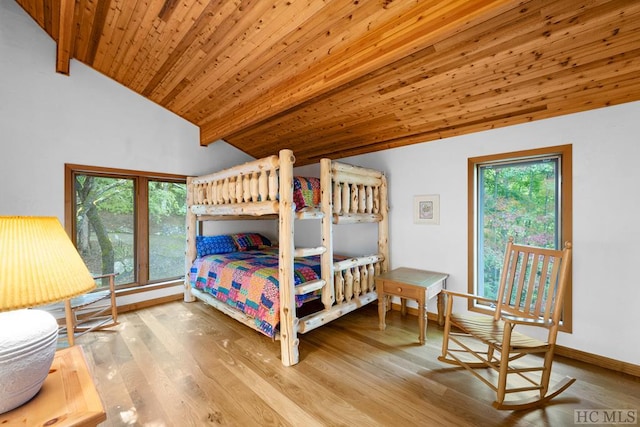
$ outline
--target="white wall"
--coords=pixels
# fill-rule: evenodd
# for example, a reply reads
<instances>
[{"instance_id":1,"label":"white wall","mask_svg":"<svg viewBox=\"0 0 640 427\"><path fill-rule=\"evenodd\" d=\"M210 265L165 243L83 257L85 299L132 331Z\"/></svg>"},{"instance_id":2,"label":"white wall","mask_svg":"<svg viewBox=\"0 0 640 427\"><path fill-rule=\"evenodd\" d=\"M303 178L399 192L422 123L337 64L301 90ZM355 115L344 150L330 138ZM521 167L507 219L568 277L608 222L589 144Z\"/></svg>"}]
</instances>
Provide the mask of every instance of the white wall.
<instances>
[{"instance_id":1,"label":"white wall","mask_svg":"<svg viewBox=\"0 0 640 427\"><path fill-rule=\"evenodd\" d=\"M71 62L70 77L55 73L56 46L52 39L12 0L0 0L0 215L32 215L55 216L64 222L64 164L68 163L145 171L192 175L206 173L253 159L223 141L205 148L199 145L199 132L197 127L75 60ZM218 226L223 232L234 224L221 222ZM134 302L130 299L119 299L119 304ZM182 292L179 287L171 292Z\"/></svg>"},{"instance_id":2,"label":"white wall","mask_svg":"<svg viewBox=\"0 0 640 427\"><path fill-rule=\"evenodd\" d=\"M0 215L54 215L64 220L64 163L70 163L146 171L191 175L213 171L252 158L225 143L216 143L206 148L199 145L199 132L197 127L75 60L71 62L70 77L55 73L55 43L14 1L0 0Z\"/></svg>"},{"instance_id":3,"label":"white wall","mask_svg":"<svg viewBox=\"0 0 640 427\"><path fill-rule=\"evenodd\" d=\"M640 168L637 163L640 158L640 101L561 117L349 158L344 161L386 170L389 182L391 267L405 266L448 272L451 276L447 283L449 290L467 291L467 158L476 156L556 145L573 144L573 334L559 333L560 345L640 365L640 348L631 337L639 337L640 313L636 303L640 298L640 282L634 266L640 261L640 222L637 214L640 209ZM440 194L440 225L419 225L413 223L413 195ZM436 312L435 304L430 302L429 311ZM456 309L466 310L462 302Z\"/></svg>"},{"instance_id":4,"label":"white wall","mask_svg":"<svg viewBox=\"0 0 640 427\"><path fill-rule=\"evenodd\" d=\"M640 350L631 337L638 336L640 312L635 305L640 296L638 280L631 268L640 258L640 223L635 219L640 208L640 167L636 165L640 152L637 136L640 132L640 102L608 108L345 159L353 163L385 170L389 179L391 264L450 272L449 289L466 291L467 205L467 158L487 154L573 143L574 191L573 333L559 335L560 345L640 365ZM70 77L55 74L55 44L12 0L0 0L0 215L53 215L63 219L63 164L70 163L192 175L208 172L251 159L226 143L217 143L205 149L198 145L198 128L79 63L72 60ZM440 226L413 224L413 195L440 194ZM357 226L336 227L337 249L350 253L368 252L372 233ZM273 230L270 220L251 227L257 230ZM617 334L611 334L610 320L616 321ZM300 232L304 226L299 221L296 226ZM622 344L617 337L627 337ZM432 302L428 310L436 311Z\"/></svg>"}]
</instances>

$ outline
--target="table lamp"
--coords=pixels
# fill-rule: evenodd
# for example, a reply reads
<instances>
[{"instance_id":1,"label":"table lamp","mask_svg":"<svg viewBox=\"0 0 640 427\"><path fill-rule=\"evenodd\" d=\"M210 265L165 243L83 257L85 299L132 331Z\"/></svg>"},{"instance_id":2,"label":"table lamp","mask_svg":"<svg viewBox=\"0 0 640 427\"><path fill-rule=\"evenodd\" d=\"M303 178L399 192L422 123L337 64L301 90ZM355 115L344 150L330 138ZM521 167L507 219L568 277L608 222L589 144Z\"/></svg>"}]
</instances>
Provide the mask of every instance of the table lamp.
<instances>
[{"instance_id":1,"label":"table lamp","mask_svg":"<svg viewBox=\"0 0 640 427\"><path fill-rule=\"evenodd\" d=\"M57 218L53 217L38 217L0 216L0 414L7 412L27 402L39 391L49 372L55 353L58 335L58 325L56 319L47 312L28 308L60 301L83 294L95 288L95 283L85 264Z\"/></svg>"}]
</instances>

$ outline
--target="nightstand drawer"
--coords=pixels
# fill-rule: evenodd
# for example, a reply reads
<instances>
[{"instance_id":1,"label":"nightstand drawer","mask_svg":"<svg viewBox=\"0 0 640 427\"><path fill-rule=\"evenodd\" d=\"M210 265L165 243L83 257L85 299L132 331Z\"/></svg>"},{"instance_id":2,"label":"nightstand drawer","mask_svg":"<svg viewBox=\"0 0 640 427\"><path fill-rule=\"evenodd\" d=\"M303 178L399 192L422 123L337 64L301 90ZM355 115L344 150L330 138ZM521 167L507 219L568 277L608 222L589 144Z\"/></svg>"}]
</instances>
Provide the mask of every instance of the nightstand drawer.
<instances>
[{"instance_id":1,"label":"nightstand drawer","mask_svg":"<svg viewBox=\"0 0 640 427\"><path fill-rule=\"evenodd\" d=\"M383 286L382 292L405 298L413 299L417 299L419 298L424 299L425 289L421 288L417 288L413 286L401 283L397 283L384 281Z\"/></svg>"}]
</instances>

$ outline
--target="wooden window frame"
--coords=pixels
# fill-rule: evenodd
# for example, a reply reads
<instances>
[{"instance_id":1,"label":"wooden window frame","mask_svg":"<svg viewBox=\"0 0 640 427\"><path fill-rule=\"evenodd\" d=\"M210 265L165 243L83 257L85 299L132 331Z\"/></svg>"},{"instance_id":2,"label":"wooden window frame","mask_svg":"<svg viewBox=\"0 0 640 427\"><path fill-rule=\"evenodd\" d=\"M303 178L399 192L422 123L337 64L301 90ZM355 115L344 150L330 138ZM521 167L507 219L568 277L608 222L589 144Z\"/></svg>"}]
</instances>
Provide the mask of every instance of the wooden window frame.
<instances>
[{"instance_id":1,"label":"wooden window frame","mask_svg":"<svg viewBox=\"0 0 640 427\"><path fill-rule=\"evenodd\" d=\"M474 293L476 252L477 201L476 186L476 166L483 163L525 159L555 155L560 155L561 175L560 189L561 207L561 243L567 242L573 242L572 211L572 144L512 152L487 155L468 159L468 293ZM570 274L565 295L563 311L563 319L560 331L572 333L572 274ZM492 313L490 309L476 306L469 299L468 310L490 314Z\"/></svg>"},{"instance_id":2,"label":"wooden window frame","mask_svg":"<svg viewBox=\"0 0 640 427\"><path fill-rule=\"evenodd\" d=\"M132 179L134 183L134 203L136 211L134 215L135 233L135 252L134 259L136 271L134 282L115 286L119 289L141 287L156 283L171 284L180 283L185 279L181 278L174 280L164 280L149 282L149 275L148 255L149 249L148 204L148 181L159 181L186 183L186 175L150 172L73 164L65 164L64 177L64 189L65 229L75 245L76 241L76 224L74 220L75 211L74 200L74 178L76 174L85 174L102 177Z\"/></svg>"}]
</instances>

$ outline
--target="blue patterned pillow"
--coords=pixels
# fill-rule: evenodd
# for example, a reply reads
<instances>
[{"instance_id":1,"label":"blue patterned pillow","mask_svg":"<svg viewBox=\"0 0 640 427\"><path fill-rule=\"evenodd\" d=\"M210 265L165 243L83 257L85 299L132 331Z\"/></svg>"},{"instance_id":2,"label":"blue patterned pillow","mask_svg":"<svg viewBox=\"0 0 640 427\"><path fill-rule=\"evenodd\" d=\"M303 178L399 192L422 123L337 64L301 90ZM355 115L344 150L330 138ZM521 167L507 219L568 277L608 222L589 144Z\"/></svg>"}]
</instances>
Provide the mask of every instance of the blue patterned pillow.
<instances>
[{"instance_id":1,"label":"blue patterned pillow","mask_svg":"<svg viewBox=\"0 0 640 427\"><path fill-rule=\"evenodd\" d=\"M221 254L239 251L232 236L228 235L217 235L215 236L196 236L196 241L197 257L200 257L213 254Z\"/></svg>"}]
</instances>

